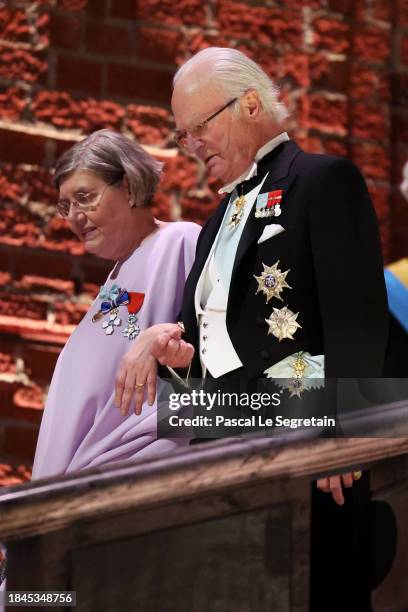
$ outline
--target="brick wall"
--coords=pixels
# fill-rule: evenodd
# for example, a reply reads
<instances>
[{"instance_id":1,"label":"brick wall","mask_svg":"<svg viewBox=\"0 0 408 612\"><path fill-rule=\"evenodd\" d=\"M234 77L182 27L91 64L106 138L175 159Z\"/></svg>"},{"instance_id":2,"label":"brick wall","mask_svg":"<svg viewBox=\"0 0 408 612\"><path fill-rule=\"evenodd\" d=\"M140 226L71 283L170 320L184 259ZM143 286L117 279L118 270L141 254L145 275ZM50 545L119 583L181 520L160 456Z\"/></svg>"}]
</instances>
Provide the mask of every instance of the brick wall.
<instances>
[{"instance_id":1,"label":"brick wall","mask_svg":"<svg viewBox=\"0 0 408 612\"><path fill-rule=\"evenodd\" d=\"M291 112L291 133L306 150L347 155L359 165L367 180L380 221L385 258L394 259L404 253L408 225L408 209L398 192L402 164L408 156L408 0L269 0L265 1L203 0L12 0L0 3L0 456L18 469L18 460L31 461L44 395L57 355L71 330L84 314L109 266L85 254L72 237L63 221L54 217L53 205L56 195L49 176L56 158L65 148L95 129L109 126L138 138L151 152L166 162L166 170L156 202L156 213L164 219L204 220L217 202L213 184L206 181L201 166L174 151L170 136L172 121L169 106L172 76L177 66L195 52L208 45L235 46L258 61L282 85L282 95ZM3 478L9 478L11 468L3 468ZM10 477L24 477L23 469Z\"/></svg>"}]
</instances>

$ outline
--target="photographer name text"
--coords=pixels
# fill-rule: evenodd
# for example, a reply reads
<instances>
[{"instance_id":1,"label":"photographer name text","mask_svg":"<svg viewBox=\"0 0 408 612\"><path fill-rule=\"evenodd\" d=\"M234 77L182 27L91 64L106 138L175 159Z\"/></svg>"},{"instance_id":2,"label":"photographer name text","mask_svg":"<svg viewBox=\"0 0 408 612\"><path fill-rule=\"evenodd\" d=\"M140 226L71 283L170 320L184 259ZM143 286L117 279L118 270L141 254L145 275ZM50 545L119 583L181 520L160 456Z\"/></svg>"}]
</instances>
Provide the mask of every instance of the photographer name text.
<instances>
[{"instance_id":1,"label":"photographer name text","mask_svg":"<svg viewBox=\"0 0 408 612\"><path fill-rule=\"evenodd\" d=\"M220 427L224 428L233 427L246 427L250 428L259 427L280 427L294 429L301 427L336 427L336 419L325 416L319 418L315 417L305 418L287 418L282 415L278 415L273 418L264 418L260 415L255 414L248 417L243 417L229 418L222 415L208 416L199 415L190 418L181 416L174 414L169 417L169 423L171 427Z\"/></svg>"}]
</instances>

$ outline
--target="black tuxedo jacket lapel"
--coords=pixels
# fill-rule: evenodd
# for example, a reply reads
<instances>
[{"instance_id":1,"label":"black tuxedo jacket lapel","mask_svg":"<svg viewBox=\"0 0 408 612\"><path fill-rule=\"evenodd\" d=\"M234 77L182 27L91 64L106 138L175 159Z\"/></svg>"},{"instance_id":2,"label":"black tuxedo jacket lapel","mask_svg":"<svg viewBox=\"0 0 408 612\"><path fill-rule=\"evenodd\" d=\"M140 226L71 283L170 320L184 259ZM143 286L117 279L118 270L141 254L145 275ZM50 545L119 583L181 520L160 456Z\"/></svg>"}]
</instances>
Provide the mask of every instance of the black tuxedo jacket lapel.
<instances>
[{"instance_id":1,"label":"black tuxedo jacket lapel","mask_svg":"<svg viewBox=\"0 0 408 612\"><path fill-rule=\"evenodd\" d=\"M290 167L294 159L302 151L293 141L289 141L279 146L261 160L258 165L257 181L258 185L267 171L269 171L268 176L262 188L262 192L271 191L278 189L282 189L285 195L289 189L294 177L290 175ZM230 286L232 285L239 266L245 254L249 248L260 236L265 225L273 222L273 218L255 218L254 214L256 206L256 201L255 201L244 229L238 246L233 268ZM247 193L255 187L251 179L248 183L248 188L244 189ZM276 222L285 225L279 216Z\"/></svg>"},{"instance_id":2,"label":"black tuxedo jacket lapel","mask_svg":"<svg viewBox=\"0 0 408 612\"><path fill-rule=\"evenodd\" d=\"M201 232L197 245L196 256L193 266L186 282L183 301L182 317L186 330L185 339L197 347L198 341L198 334L194 300L196 287L201 274L222 221L230 196L227 195L220 204ZM279 181L287 180L278 187L284 189L290 184L289 170L294 159L301 150L292 140L280 145L264 157L258 164L258 175L243 184L245 194L258 185L268 170L269 172L267 179L262 189L272 190ZM238 267L247 250L254 241L258 239L265 224L266 219L256 219L251 211L251 218L248 219L239 243L232 273L231 287ZM231 289L228 296L230 302Z\"/></svg>"}]
</instances>

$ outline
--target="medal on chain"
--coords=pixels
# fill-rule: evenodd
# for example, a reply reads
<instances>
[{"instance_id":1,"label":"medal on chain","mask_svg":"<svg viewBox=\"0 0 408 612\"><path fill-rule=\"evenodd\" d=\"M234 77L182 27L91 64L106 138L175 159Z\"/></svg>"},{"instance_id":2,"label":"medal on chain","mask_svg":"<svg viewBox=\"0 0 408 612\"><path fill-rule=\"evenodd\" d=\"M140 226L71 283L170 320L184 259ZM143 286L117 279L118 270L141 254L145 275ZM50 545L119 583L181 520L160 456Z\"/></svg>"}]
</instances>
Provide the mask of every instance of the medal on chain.
<instances>
[{"instance_id":1,"label":"medal on chain","mask_svg":"<svg viewBox=\"0 0 408 612\"><path fill-rule=\"evenodd\" d=\"M232 230L238 226L242 219L244 214L244 210L246 203L245 195L241 194L242 195L235 199L234 204L233 213L227 224L227 227Z\"/></svg>"}]
</instances>

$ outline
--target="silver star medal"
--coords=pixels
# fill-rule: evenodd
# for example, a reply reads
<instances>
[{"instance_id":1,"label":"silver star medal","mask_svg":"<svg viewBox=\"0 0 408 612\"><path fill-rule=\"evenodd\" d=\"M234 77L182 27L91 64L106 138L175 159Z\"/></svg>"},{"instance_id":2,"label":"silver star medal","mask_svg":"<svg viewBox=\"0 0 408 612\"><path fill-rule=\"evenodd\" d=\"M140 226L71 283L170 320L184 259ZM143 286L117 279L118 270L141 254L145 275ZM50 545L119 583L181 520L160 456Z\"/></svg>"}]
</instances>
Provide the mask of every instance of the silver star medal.
<instances>
[{"instance_id":1,"label":"silver star medal","mask_svg":"<svg viewBox=\"0 0 408 612\"><path fill-rule=\"evenodd\" d=\"M103 322L102 325L102 329L104 329L106 335L112 335L116 326L120 326L122 322L120 317L118 315L118 309L114 309L110 311L109 318L108 320Z\"/></svg>"},{"instance_id":2,"label":"silver star medal","mask_svg":"<svg viewBox=\"0 0 408 612\"><path fill-rule=\"evenodd\" d=\"M246 204L246 200L244 195L239 196L234 202L234 211L232 215L227 224L228 229L235 229L238 225L243 217L245 204Z\"/></svg>"},{"instance_id":3,"label":"silver star medal","mask_svg":"<svg viewBox=\"0 0 408 612\"><path fill-rule=\"evenodd\" d=\"M137 322L137 317L138 316L130 314L128 318L127 327L123 330L122 331L123 336L129 340L130 341L136 338L139 334L141 330Z\"/></svg>"},{"instance_id":4,"label":"silver star medal","mask_svg":"<svg viewBox=\"0 0 408 612\"><path fill-rule=\"evenodd\" d=\"M299 314L300 313L294 313L286 306L280 309L274 308L269 318L265 320L269 327L268 334L273 334L280 341L287 338L293 340L293 335L301 325L296 320Z\"/></svg>"},{"instance_id":5,"label":"silver star medal","mask_svg":"<svg viewBox=\"0 0 408 612\"><path fill-rule=\"evenodd\" d=\"M266 302L275 297L282 300L280 295L284 288L292 288L286 281L286 277L290 270L283 272L278 268L279 261L272 266L267 266L262 263L264 269L260 276L253 275L259 284L255 295L260 291L266 295Z\"/></svg>"}]
</instances>

